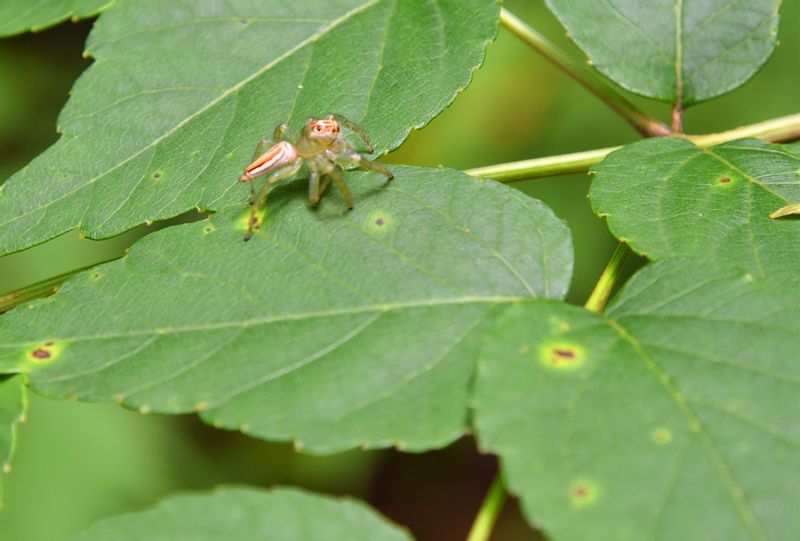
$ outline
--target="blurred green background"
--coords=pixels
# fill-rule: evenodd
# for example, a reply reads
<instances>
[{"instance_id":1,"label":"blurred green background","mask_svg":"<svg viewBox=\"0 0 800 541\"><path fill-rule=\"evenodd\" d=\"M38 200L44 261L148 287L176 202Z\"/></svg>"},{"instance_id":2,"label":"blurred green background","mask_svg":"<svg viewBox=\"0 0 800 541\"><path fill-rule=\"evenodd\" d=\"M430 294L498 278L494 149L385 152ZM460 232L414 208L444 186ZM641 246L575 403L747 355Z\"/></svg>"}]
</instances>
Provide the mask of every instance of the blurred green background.
<instances>
[{"instance_id":1,"label":"blurred green background","mask_svg":"<svg viewBox=\"0 0 800 541\"><path fill-rule=\"evenodd\" d=\"M443 450L415 456L393 452L354 452L325 457L297 455L286 445L270 444L203 426L192 416L141 416L113 405L58 402L30 395L29 421L19 429L19 446L12 474L4 476L5 510L0 513L0 538L4 541L54 541L102 516L142 508L177 490L209 488L219 484L244 483L258 485L291 484L336 494L345 492L365 499L396 521L408 525L418 539L463 539L495 470L495 460L478 454L473 441L467 438ZM463 168L590 149L636 141L639 136L604 105L501 28L472 84L451 107L387 158L389 162ZM0 179L5 179L56 140L56 118L72 84L89 63L81 58L82 46L91 27L91 21L60 26L42 33L0 40ZM713 132L800 111L800 1L783 1L780 45L764 69L743 87L723 97L689 109L685 120L688 133ZM514 187L546 202L572 227L576 250L576 271L569 301L584 302L616 244L602 221L593 216L586 196L589 180L584 174L516 183ZM117 256L151 228L144 227L101 243L79 238L73 232L33 249L0 258L0 296L52 276ZM540 0L508 0L504 5L579 58L584 58ZM492 539L496 541L541 539L525 525L514 502L508 504ZM632 101L653 115L667 121L670 106L628 95ZM631 273L641 261L630 262L626 270Z\"/></svg>"}]
</instances>

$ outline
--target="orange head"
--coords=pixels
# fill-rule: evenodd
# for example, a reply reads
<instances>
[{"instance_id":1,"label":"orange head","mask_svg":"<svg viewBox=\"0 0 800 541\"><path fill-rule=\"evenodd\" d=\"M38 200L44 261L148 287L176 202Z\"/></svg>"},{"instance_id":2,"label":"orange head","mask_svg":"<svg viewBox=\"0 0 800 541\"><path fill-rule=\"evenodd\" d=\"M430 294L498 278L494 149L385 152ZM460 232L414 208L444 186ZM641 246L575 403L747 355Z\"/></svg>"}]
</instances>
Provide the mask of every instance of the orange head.
<instances>
[{"instance_id":1,"label":"orange head","mask_svg":"<svg viewBox=\"0 0 800 541\"><path fill-rule=\"evenodd\" d=\"M331 115L324 119L310 118L308 124L308 130L309 136L315 139L333 139L338 136L340 129L338 121Z\"/></svg>"}]
</instances>

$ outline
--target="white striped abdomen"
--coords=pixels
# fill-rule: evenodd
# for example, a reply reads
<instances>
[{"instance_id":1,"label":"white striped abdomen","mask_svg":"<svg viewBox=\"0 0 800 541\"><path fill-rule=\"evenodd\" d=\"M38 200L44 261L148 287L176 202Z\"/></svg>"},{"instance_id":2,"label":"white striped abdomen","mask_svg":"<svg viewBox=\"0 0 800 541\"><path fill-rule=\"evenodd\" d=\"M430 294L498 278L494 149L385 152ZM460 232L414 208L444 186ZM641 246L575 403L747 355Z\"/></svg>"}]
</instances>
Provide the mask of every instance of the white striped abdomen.
<instances>
[{"instance_id":1,"label":"white striped abdomen","mask_svg":"<svg viewBox=\"0 0 800 541\"><path fill-rule=\"evenodd\" d=\"M282 141L273 146L257 158L250 164L246 168L243 175L239 178L241 182L248 181L274 170L281 166L291 163L297 159L297 151L293 145L286 141Z\"/></svg>"}]
</instances>

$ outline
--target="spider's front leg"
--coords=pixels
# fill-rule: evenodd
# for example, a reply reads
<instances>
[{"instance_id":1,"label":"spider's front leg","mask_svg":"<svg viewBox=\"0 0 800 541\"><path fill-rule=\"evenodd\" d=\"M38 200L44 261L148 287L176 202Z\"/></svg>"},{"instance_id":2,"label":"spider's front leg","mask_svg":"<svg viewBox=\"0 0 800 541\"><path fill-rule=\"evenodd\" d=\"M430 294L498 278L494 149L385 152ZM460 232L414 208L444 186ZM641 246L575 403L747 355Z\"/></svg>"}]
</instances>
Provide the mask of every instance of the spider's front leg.
<instances>
[{"instance_id":1,"label":"spider's front leg","mask_svg":"<svg viewBox=\"0 0 800 541\"><path fill-rule=\"evenodd\" d=\"M293 144L295 144L297 140L296 136L288 124L284 123L276 126L273 136L273 140L277 142L280 141L282 136L286 136L284 138Z\"/></svg>"},{"instance_id":2,"label":"spider's front leg","mask_svg":"<svg viewBox=\"0 0 800 541\"><path fill-rule=\"evenodd\" d=\"M334 113L328 117L334 119L358 135L367 147L367 151L371 154L374 152L374 148L363 129L358 125L338 113Z\"/></svg>"},{"instance_id":3,"label":"spider's front leg","mask_svg":"<svg viewBox=\"0 0 800 541\"><path fill-rule=\"evenodd\" d=\"M394 176L392 172L382 164L372 161L362 156L356 152L351 151L341 154L335 155L334 157L337 162L349 165L354 165L359 167L364 170L373 171L380 173L386 176L389 181L393 180Z\"/></svg>"}]
</instances>

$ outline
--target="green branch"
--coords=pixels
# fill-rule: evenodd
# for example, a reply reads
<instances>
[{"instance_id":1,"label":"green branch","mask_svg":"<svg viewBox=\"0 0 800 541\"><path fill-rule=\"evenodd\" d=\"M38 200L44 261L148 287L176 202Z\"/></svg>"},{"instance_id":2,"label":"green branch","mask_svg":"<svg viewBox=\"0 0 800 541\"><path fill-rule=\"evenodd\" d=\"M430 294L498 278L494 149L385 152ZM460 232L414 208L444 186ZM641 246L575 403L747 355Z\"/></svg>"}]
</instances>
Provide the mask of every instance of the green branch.
<instances>
[{"instance_id":1,"label":"green branch","mask_svg":"<svg viewBox=\"0 0 800 541\"><path fill-rule=\"evenodd\" d=\"M650 117L637 108L586 66L572 59L546 38L505 8L501 8L501 21L502 25L584 87L600 99L621 116L642 135L647 137L669 135L670 131L667 126Z\"/></svg>"},{"instance_id":2,"label":"green branch","mask_svg":"<svg viewBox=\"0 0 800 541\"><path fill-rule=\"evenodd\" d=\"M598 280L585 305L586 309L599 313L604 310L610 294L619 278L623 266L627 258L630 254L630 250L625 243L620 242L613 253L609 262Z\"/></svg>"},{"instance_id":3,"label":"green branch","mask_svg":"<svg viewBox=\"0 0 800 541\"><path fill-rule=\"evenodd\" d=\"M466 170L467 174L482 178L490 178L503 182L509 182L574 173L585 173L594 165L600 162L611 152L622 147L610 147L595 150L494 165ZM696 144L703 147L710 146L747 137L758 137L773 142L784 142L800 139L800 114L794 114L714 134L684 136ZM0 296L0 313L38 297L49 295L64 281L71 276L88 268L105 263L106 261L97 263L33 284L15 292Z\"/></svg>"},{"instance_id":4,"label":"green branch","mask_svg":"<svg viewBox=\"0 0 800 541\"><path fill-rule=\"evenodd\" d=\"M491 486L477 514L466 541L488 541L493 527L498 517L506 499L506 491L500 475L499 472L493 481Z\"/></svg>"},{"instance_id":5,"label":"green branch","mask_svg":"<svg viewBox=\"0 0 800 541\"><path fill-rule=\"evenodd\" d=\"M598 164L611 152L622 147L608 147L594 150L498 164L466 170L467 174L481 178L490 178L502 182L512 182L530 179L548 177L576 173L585 173L594 165Z\"/></svg>"},{"instance_id":6,"label":"green branch","mask_svg":"<svg viewBox=\"0 0 800 541\"><path fill-rule=\"evenodd\" d=\"M576 173L585 173L593 166L599 163L610 153L620 148L616 146L581 152L519 161L493 165L465 170L467 174L482 178L490 178L502 182L509 182ZM699 146L706 147L748 137L757 137L773 142L786 142L800 139L800 114L794 114L714 134L681 136L685 137Z\"/></svg>"}]
</instances>

